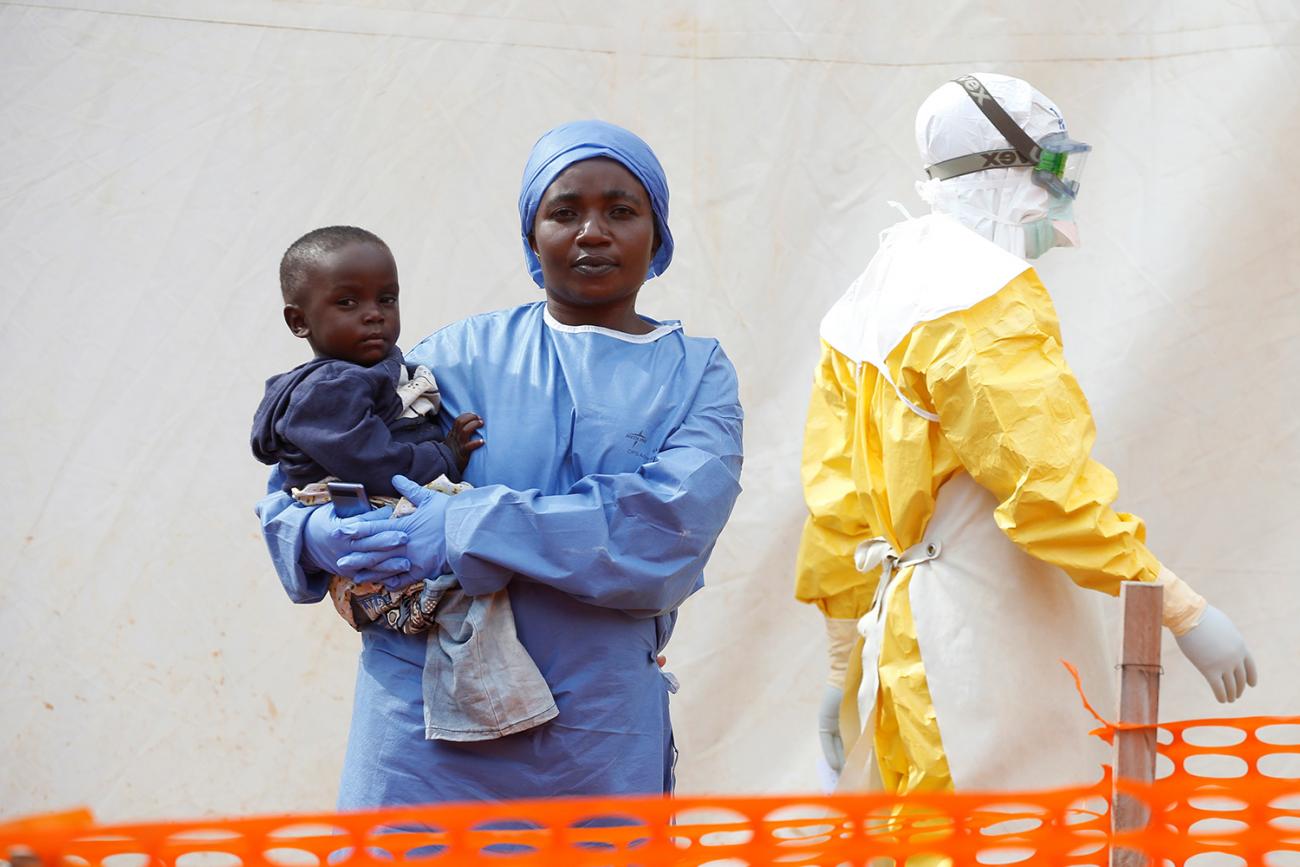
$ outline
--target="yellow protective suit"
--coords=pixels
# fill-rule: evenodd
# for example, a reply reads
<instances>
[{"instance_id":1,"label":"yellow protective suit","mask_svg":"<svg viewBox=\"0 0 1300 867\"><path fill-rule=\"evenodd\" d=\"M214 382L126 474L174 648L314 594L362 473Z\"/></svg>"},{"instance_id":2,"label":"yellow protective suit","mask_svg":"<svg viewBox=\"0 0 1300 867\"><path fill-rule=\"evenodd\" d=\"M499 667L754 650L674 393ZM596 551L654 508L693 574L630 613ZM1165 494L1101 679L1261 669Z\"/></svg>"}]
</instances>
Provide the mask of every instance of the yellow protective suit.
<instances>
[{"instance_id":1,"label":"yellow protective suit","mask_svg":"<svg viewBox=\"0 0 1300 867\"><path fill-rule=\"evenodd\" d=\"M1111 509L1119 490L1113 474L1089 456L1096 430L1084 396L1063 355L1059 323L1049 295L1032 269L1026 269L1003 287L972 306L917 324L886 356L889 379L869 363L855 363L824 341L805 431L802 475L809 512L798 555L796 596L836 620L862 617L870 609L879 572L858 573L852 556L857 544L872 536L884 536L898 553L922 541L942 487L963 472L996 498L995 523L1023 552L1062 569L1080 586L1114 595L1125 580L1156 581L1163 567L1144 544L1145 530L1140 519ZM950 790L953 786L913 624L907 584L913 571L907 567L894 576L879 656L879 682L873 738L883 788L895 793ZM1167 594L1165 624L1173 626L1195 619L1204 600L1178 589ZM980 724L976 719L946 724Z\"/></svg>"}]
</instances>

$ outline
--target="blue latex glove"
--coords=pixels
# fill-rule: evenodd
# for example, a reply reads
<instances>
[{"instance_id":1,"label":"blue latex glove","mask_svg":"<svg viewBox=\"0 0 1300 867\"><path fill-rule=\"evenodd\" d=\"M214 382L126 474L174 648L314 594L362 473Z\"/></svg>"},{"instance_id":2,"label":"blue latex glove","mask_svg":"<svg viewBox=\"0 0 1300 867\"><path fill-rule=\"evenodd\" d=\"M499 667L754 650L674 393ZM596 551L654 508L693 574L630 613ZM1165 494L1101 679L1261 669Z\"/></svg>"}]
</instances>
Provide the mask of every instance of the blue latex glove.
<instances>
[{"instance_id":1,"label":"blue latex glove","mask_svg":"<svg viewBox=\"0 0 1300 867\"><path fill-rule=\"evenodd\" d=\"M445 516L450 498L446 495L436 494L400 475L392 478L394 488L416 507L416 511L400 518L351 524L338 528L335 532L348 541L349 552L338 560L339 573L351 575L355 580L379 582L389 589L398 589L428 577L434 577L451 571L446 557Z\"/></svg>"},{"instance_id":2,"label":"blue latex glove","mask_svg":"<svg viewBox=\"0 0 1300 867\"><path fill-rule=\"evenodd\" d=\"M337 534L338 529L360 523L385 520L391 516L392 508L387 506L358 516L339 518L335 513L332 502L314 509L308 519L303 532L303 545L308 563L302 564L326 572L348 575L336 568L337 561L351 551L347 537ZM378 544L378 538L371 541Z\"/></svg>"}]
</instances>

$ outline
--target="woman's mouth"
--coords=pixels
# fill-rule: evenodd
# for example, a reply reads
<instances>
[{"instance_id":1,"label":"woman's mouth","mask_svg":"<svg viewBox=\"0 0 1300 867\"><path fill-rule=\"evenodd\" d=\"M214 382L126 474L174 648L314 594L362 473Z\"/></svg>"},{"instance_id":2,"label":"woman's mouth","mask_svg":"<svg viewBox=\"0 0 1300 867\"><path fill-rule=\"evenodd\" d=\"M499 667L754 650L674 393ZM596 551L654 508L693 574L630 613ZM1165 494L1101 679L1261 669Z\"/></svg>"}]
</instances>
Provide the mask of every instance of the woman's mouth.
<instances>
[{"instance_id":1,"label":"woman's mouth","mask_svg":"<svg viewBox=\"0 0 1300 867\"><path fill-rule=\"evenodd\" d=\"M616 260L602 256L584 255L575 260L572 265L573 270L587 276L600 276L616 270L619 266Z\"/></svg>"}]
</instances>

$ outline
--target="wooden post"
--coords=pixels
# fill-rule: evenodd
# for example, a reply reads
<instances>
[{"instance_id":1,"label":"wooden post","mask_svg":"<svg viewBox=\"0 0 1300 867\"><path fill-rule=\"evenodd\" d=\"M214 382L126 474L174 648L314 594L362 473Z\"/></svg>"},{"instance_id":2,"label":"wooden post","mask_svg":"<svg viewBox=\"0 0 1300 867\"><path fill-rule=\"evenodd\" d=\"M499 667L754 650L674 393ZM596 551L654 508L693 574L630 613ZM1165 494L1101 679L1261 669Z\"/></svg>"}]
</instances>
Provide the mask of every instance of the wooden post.
<instances>
[{"instance_id":1,"label":"wooden post","mask_svg":"<svg viewBox=\"0 0 1300 867\"><path fill-rule=\"evenodd\" d=\"M1118 722L1143 725L1151 728L1117 731L1114 740L1114 778L1149 784L1153 781L1156 767L1158 710L1163 587L1155 583L1125 582L1122 587L1123 629L1120 658L1120 686ZM1150 811L1143 802L1120 792L1113 786L1111 802L1112 832L1127 831L1147 827ZM1110 857L1111 867L1144 867L1150 862L1142 852L1113 848Z\"/></svg>"}]
</instances>

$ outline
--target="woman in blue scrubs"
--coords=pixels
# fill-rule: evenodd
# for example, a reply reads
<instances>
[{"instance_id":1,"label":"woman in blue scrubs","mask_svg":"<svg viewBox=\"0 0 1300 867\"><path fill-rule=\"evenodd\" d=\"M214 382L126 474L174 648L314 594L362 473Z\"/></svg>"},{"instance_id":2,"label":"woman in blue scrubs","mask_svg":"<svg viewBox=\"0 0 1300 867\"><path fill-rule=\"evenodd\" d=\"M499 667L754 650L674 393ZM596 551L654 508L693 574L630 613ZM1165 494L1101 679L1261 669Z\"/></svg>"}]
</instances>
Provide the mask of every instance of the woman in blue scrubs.
<instances>
[{"instance_id":1,"label":"woman in blue scrubs","mask_svg":"<svg viewBox=\"0 0 1300 867\"><path fill-rule=\"evenodd\" d=\"M427 495L410 486L418 511L399 520L340 521L329 506L306 509L277 491L258 506L270 552L289 596L298 603L323 599L331 571L394 583L453 571L471 596L508 588L520 640L543 674L560 710L554 721L501 739L468 743L426 740L421 693L425 640L386 630L365 630L339 805L341 809L441 801L671 792L675 754L668 710L668 683L655 662L670 637L678 606L703 583L702 571L740 491L742 417L735 371L716 340L686 335L678 321L655 321L636 313L642 283L666 270L672 256L666 178L652 150L631 132L602 121L561 125L538 139L526 166L519 206L526 262L547 300L470 318L428 336L405 359L437 371L446 420L472 408L485 418L485 445L475 452L464 477L476 487L455 497Z\"/></svg>"}]
</instances>

